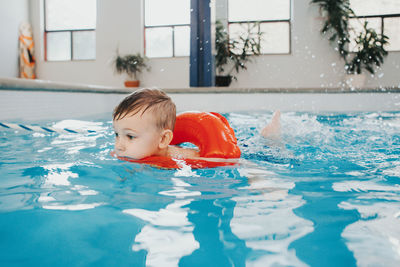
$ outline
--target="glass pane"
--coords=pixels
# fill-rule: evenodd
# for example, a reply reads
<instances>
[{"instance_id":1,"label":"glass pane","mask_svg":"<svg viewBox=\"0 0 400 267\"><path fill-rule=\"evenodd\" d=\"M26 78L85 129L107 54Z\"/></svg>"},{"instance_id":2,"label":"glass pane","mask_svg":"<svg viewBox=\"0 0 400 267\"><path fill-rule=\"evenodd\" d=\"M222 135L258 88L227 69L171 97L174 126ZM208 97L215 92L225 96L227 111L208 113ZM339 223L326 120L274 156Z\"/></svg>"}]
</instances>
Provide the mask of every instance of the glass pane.
<instances>
[{"instance_id":1,"label":"glass pane","mask_svg":"<svg viewBox=\"0 0 400 267\"><path fill-rule=\"evenodd\" d=\"M190 27L188 26L184 26L180 27L175 27L174 38L175 56L189 56L190 54Z\"/></svg>"},{"instance_id":2,"label":"glass pane","mask_svg":"<svg viewBox=\"0 0 400 267\"><path fill-rule=\"evenodd\" d=\"M271 22L269 23L262 23L260 26L260 31L263 32L261 44L261 52L264 54L290 54L290 26L288 22Z\"/></svg>"},{"instance_id":3,"label":"glass pane","mask_svg":"<svg viewBox=\"0 0 400 267\"><path fill-rule=\"evenodd\" d=\"M172 27L160 27L158 28L146 28L145 34L146 42L146 57L173 57L172 42Z\"/></svg>"},{"instance_id":4,"label":"glass pane","mask_svg":"<svg viewBox=\"0 0 400 267\"><path fill-rule=\"evenodd\" d=\"M358 34L363 31L363 26L365 21L368 21L368 27L371 28L375 29L375 31L379 34L381 34L381 19L379 18L370 18L366 19L350 19L350 29L351 27L350 34L350 41L349 50L352 52L357 52L355 39Z\"/></svg>"},{"instance_id":5,"label":"glass pane","mask_svg":"<svg viewBox=\"0 0 400 267\"><path fill-rule=\"evenodd\" d=\"M70 32L55 32L51 33L46 33L47 39L46 47L47 55L47 60L50 61L58 61L71 60L71 36Z\"/></svg>"},{"instance_id":6,"label":"glass pane","mask_svg":"<svg viewBox=\"0 0 400 267\"><path fill-rule=\"evenodd\" d=\"M228 7L229 21L248 21L271 20L286 19L290 19L290 0L245 0L247 1L239 0L229 0Z\"/></svg>"},{"instance_id":7,"label":"glass pane","mask_svg":"<svg viewBox=\"0 0 400 267\"><path fill-rule=\"evenodd\" d=\"M73 59L76 60L84 60L95 59L96 55L96 38L95 31L76 31L78 32L73 32Z\"/></svg>"},{"instance_id":8,"label":"glass pane","mask_svg":"<svg viewBox=\"0 0 400 267\"><path fill-rule=\"evenodd\" d=\"M167 25L186 24L190 24L190 0L145 0L145 26L156 26Z\"/></svg>"},{"instance_id":9,"label":"glass pane","mask_svg":"<svg viewBox=\"0 0 400 267\"><path fill-rule=\"evenodd\" d=\"M256 24L252 23L231 23L233 24L229 24L229 36L230 40L239 42L234 46L237 48L233 49L234 54L235 53L242 53L243 47L243 43L241 40L241 38L245 39L249 37L249 32L252 38L258 38L256 34L258 30L258 26Z\"/></svg>"},{"instance_id":10,"label":"glass pane","mask_svg":"<svg viewBox=\"0 0 400 267\"><path fill-rule=\"evenodd\" d=\"M400 13L400 1L398 0L350 0L351 7L357 16L375 15L392 14L396 14Z\"/></svg>"},{"instance_id":11,"label":"glass pane","mask_svg":"<svg viewBox=\"0 0 400 267\"><path fill-rule=\"evenodd\" d=\"M96 0L67 0L69 1L61 0L45 0L46 13L46 31L57 30L86 29L96 29Z\"/></svg>"},{"instance_id":12,"label":"glass pane","mask_svg":"<svg viewBox=\"0 0 400 267\"><path fill-rule=\"evenodd\" d=\"M397 18L385 18L384 21L384 34L388 36L389 38L389 45L387 45L386 49L392 51L400 51L400 17L395 17Z\"/></svg>"}]
</instances>

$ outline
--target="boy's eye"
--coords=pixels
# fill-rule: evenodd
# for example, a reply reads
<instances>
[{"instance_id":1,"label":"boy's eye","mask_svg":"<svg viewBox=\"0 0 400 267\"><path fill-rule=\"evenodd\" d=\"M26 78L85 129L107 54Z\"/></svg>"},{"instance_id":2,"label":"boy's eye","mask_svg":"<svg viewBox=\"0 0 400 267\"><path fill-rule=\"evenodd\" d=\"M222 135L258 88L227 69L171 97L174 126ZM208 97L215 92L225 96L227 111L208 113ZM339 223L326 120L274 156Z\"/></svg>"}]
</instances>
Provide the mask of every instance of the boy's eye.
<instances>
[{"instance_id":1,"label":"boy's eye","mask_svg":"<svg viewBox=\"0 0 400 267\"><path fill-rule=\"evenodd\" d=\"M116 131L115 133L115 137L118 137L118 133Z\"/></svg>"},{"instance_id":2,"label":"boy's eye","mask_svg":"<svg viewBox=\"0 0 400 267\"><path fill-rule=\"evenodd\" d=\"M136 136L128 135L126 136L131 140L133 140L135 137Z\"/></svg>"}]
</instances>

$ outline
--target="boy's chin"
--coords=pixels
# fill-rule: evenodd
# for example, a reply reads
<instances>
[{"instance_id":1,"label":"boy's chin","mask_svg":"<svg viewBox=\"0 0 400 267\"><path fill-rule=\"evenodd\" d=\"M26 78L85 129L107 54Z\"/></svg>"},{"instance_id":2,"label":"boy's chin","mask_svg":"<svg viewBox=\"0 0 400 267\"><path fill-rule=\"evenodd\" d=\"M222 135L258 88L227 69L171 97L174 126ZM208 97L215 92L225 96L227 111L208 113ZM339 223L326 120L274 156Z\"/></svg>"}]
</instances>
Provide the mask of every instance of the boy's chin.
<instances>
[{"instance_id":1,"label":"boy's chin","mask_svg":"<svg viewBox=\"0 0 400 267\"><path fill-rule=\"evenodd\" d=\"M118 154L118 157L132 160L141 160L139 159L138 158L126 155L123 155L119 156Z\"/></svg>"},{"instance_id":2,"label":"boy's chin","mask_svg":"<svg viewBox=\"0 0 400 267\"><path fill-rule=\"evenodd\" d=\"M112 151L111 153L112 155L117 157L120 158L134 160L141 160L139 159L138 158L127 155L117 153L116 151Z\"/></svg>"}]
</instances>

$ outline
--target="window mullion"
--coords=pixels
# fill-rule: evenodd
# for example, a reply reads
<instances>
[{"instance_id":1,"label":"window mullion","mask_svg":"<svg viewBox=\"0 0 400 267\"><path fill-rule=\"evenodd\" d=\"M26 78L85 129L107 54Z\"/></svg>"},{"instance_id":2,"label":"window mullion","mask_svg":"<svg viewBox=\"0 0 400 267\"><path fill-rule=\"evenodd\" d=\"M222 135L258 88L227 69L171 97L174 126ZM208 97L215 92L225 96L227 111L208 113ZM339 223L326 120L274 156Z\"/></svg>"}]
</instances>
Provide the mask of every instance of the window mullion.
<instances>
[{"instance_id":1,"label":"window mullion","mask_svg":"<svg viewBox=\"0 0 400 267\"><path fill-rule=\"evenodd\" d=\"M73 31L70 31L70 38L71 42L70 40L71 50L71 61L74 60L73 55Z\"/></svg>"},{"instance_id":2,"label":"window mullion","mask_svg":"<svg viewBox=\"0 0 400 267\"><path fill-rule=\"evenodd\" d=\"M172 26L172 57L175 57L175 26Z\"/></svg>"}]
</instances>

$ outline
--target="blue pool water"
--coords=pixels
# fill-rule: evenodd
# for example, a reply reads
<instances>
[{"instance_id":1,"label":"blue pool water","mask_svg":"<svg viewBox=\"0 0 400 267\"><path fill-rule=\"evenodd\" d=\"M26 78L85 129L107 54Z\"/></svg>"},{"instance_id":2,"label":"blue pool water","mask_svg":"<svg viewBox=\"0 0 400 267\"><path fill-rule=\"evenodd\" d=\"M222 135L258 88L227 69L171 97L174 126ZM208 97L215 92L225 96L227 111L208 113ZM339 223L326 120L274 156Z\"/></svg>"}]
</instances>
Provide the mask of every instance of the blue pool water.
<instances>
[{"instance_id":1,"label":"blue pool water","mask_svg":"<svg viewBox=\"0 0 400 267\"><path fill-rule=\"evenodd\" d=\"M282 139L280 143L269 141L258 136L258 131L271 117L271 113L252 113L224 113L235 130L242 152L242 162L239 166L197 170L163 170L117 160L108 155L113 148L113 132L108 118L83 121L64 121L42 122L42 126L96 129L94 134L48 134L9 130L0 130L0 266L267 266L400 266L400 113L315 114L307 113L282 113Z\"/></svg>"}]
</instances>

